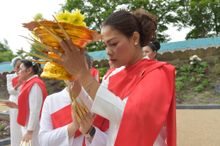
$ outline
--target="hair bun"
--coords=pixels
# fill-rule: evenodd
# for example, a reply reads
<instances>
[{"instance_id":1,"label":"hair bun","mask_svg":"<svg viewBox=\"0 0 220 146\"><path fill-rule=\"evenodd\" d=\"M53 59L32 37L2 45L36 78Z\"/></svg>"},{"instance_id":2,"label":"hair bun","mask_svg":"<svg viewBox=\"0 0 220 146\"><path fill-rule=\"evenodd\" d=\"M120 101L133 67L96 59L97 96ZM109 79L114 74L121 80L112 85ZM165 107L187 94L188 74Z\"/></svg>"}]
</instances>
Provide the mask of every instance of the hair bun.
<instances>
[{"instance_id":1,"label":"hair bun","mask_svg":"<svg viewBox=\"0 0 220 146\"><path fill-rule=\"evenodd\" d=\"M160 48L161 47L159 41L156 40L152 42L155 47L157 50L157 52Z\"/></svg>"}]
</instances>

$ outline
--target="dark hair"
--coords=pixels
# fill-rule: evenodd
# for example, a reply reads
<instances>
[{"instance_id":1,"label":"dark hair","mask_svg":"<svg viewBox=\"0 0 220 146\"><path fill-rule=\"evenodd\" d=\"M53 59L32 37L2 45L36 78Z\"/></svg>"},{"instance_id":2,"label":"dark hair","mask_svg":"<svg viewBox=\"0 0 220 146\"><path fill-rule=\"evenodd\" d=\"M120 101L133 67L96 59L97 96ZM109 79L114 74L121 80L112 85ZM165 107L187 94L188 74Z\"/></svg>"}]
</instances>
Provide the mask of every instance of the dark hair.
<instances>
[{"instance_id":1,"label":"dark hair","mask_svg":"<svg viewBox=\"0 0 220 146\"><path fill-rule=\"evenodd\" d=\"M107 26L108 25L119 31L123 34L128 37L131 37L135 31L140 33L140 43L141 47L146 46L150 41L154 39L155 35L156 27L157 23L156 22L156 17L142 9L139 9L131 13L125 10L122 10L115 12L112 14L104 21L103 26Z\"/></svg>"},{"instance_id":2,"label":"dark hair","mask_svg":"<svg viewBox=\"0 0 220 146\"><path fill-rule=\"evenodd\" d=\"M31 67L33 71L34 74L40 74L41 72L41 67L39 63L32 63L30 60L24 59L20 61L22 62L22 63L25 67L26 68L30 68Z\"/></svg>"},{"instance_id":3,"label":"dark hair","mask_svg":"<svg viewBox=\"0 0 220 146\"><path fill-rule=\"evenodd\" d=\"M149 43L148 46L155 52L156 52L160 49L160 45L159 41L155 40L155 41Z\"/></svg>"}]
</instances>

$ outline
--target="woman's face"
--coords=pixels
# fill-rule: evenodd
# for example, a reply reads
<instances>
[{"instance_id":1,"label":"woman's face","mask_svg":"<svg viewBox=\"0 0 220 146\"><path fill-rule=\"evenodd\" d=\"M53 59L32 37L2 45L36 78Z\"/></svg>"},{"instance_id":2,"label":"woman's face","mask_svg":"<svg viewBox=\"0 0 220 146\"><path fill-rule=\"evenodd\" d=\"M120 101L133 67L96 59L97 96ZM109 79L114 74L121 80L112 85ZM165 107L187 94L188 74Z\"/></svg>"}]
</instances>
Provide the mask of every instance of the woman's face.
<instances>
[{"instance_id":1,"label":"woman's face","mask_svg":"<svg viewBox=\"0 0 220 146\"><path fill-rule=\"evenodd\" d=\"M31 69L32 68L26 68L23 63L21 63L18 73L19 79L23 81L27 80L30 76L32 72Z\"/></svg>"},{"instance_id":2,"label":"woman's face","mask_svg":"<svg viewBox=\"0 0 220 146\"><path fill-rule=\"evenodd\" d=\"M110 26L103 26L101 30L102 38L103 41L106 46L106 51L109 58L109 63L111 66L112 67L118 67L128 65L130 65L136 62L139 58L140 54L142 54L141 50L139 47L139 34L137 39L133 36L130 38L128 38L124 35L115 29L114 29Z\"/></svg>"},{"instance_id":3,"label":"woman's face","mask_svg":"<svg viewBox=\"0 0 220 146\"><path fill-rule=\"evenodd\" d=\"M21 60L18 60L15 65L14 69L12 70L14 71L18 74L19 69L21 64Z\"/></svg>"},{"instance_id":4,"label":"woman's face","mask_svg":"<svg viewBox=\"0 0 220 146\"><path fill-rule=\"evenodd\" d=\"M155 52L148 46L146 46L142 48L143 52L143 56L146 57L148 57L150 59L155 59L156 57L156 52Z\"/></svg>"}]
</instances>

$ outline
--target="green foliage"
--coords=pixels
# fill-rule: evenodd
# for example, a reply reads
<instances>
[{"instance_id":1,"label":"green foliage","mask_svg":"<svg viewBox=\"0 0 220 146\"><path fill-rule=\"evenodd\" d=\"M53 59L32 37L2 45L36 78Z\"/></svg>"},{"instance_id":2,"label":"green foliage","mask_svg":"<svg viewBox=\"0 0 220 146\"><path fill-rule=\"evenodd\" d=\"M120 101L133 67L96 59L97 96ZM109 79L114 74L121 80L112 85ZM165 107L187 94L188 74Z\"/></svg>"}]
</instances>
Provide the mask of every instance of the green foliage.
<instances>
[{"instance_id":1,"label":"green foliage","mask_svg":"<svg viewBox=\"0 0 220 146\"><path fill-rule=\"evenodd\" d=\"M101 81L103 77L104 76L108 69L108 67L100 67L102 68L98 68L100 77Z\"/></svg>"},{"instance_id":2,"label":"green foliage","mask_svg":"<svg viewBox=\"0 0 220 146\"><path fill-rule=\"evenodd\" d=\"M22 48L20 49L16 52L16 56L20 56L22 58L26 58L24 57L28 56Z\"/></svg>"},{"instance_id":3,"label":"green foliage","mask_svg":"<svg viewBox=\"0 0 220 146\"><path fill-rule=\"evenodd\" d=\"M11 61L11 60L14 56L12 51L10 49L8 45L7 40L4 40L3 44L1 41L0 44L0 62Z\"/></svg>"},{"instance_id":4,"label":"green foliage","mask_svg":"<svg viewBox=\"0 0 220 146\"><path fill-rule=\"evenodd\" d=\"M86 18L86 23L89 28L94 29L98 31L100 31L100 27L103 21L113 12L124 7L129 10L134 10L138 8L143 8L148 11L156 15L158 19L157 39L161 41L161 42L165 42L169 40L169 36L163 32L168 29L168 25L172 23L172 24L176 24L180 21L180 17L177 17L174 13L175 10L179 9L179 0L156 0L152 1L146 0L121 0L113 1L109 0L105 1L95 0L67 0L65 4L62 6L62 10L66 10L71 11L77 8L81 10L81 12L85 14ZM100 43L96 44L91 44L87 47L89 51L104 49L103 45Z\"/></svg>"},{"instance_id":5,"label":"green foliage","mask_svg":"<svg viewBox=\"0 0 220 146\"><path fill-rule=\"evenodd\" d=\"M209 84L208 76L207 72L208 66L207 62L195 60L189 64L184 65L178 68L177 67L176 82L176 90L178 94L176 95L181 96L185 90L193 90L197 92L201 92L204 91Z\"/></svg>"},{"instance_id":6,"label":"green foliage","mask_svg":"<svg viewBox=\"0 0 220 146\"><path fill-rule=\"evenodd\" d=\"M177 13L181 19L183 27L187 26L191 28L191 30L187 35L186 39L193 38L197 38L212 37L219 36L220 30L220 4L219 0L185 0L180 3L180 8L177 12Z\"/></svg>"}]
</instances>

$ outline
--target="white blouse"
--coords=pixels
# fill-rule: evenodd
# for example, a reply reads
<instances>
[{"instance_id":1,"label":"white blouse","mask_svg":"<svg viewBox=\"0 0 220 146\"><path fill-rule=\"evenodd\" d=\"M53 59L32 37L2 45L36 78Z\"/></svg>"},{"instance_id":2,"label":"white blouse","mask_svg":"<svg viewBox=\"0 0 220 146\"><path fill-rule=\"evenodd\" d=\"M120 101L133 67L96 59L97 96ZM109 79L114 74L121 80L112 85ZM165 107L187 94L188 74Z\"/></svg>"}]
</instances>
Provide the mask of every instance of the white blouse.
<instances>
[{"instance_id":1,"label":"white blouse","mask_svg":"<svg viewBox=\"0 0 220 146\"><path fill-rule=\"evenodd\" d=\"M12 79L17 76L17 74L15 73L11 74L7 74L6 76L7 80L7 90L10 95L9 98L9 100L16 103L17 105L18 99L18 95L20 91L20 86L16 91L14 87L13 88Z\"/></svg>"}]
</instances>

